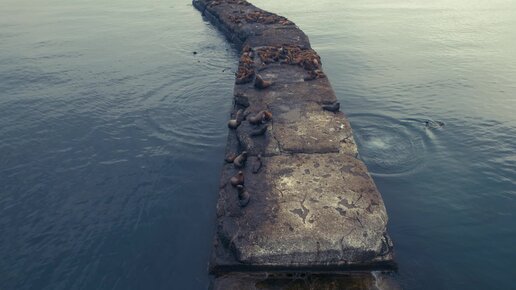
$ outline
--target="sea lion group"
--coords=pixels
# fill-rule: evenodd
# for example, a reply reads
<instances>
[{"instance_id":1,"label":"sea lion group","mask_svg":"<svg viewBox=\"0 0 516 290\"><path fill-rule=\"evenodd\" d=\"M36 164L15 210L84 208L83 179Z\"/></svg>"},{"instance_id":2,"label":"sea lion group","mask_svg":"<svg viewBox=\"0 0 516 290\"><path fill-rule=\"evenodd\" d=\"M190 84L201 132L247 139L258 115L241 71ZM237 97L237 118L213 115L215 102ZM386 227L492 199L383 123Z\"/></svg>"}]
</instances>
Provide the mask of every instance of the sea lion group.
<instances>
[{"instance_id":1,"label":"sea lion group","mask_svg":"<svg viewBox=\"0 0 516 290\"><path fill-rule=\"evenodd\" d=\"M276 15L276 14L265 11L258 11L246 12L242 10L234 10L233 15L229 15L228 19L235 24L240 25L247 23L273 24L288 25L293 25L293 23L284 17Z\"/></svg>"},{"instance_id":2,"label":"sea lion group","mask_svg":"<svg viewBox=\"0 0 516 290\"><path fill-rule=\"evenodd\" d=\"M307 76L303 79L307 81L326 77L322 71L320 57L314 50L303 48L296 46L284 46L275 47L262 47L255 50L248 46L244 46L239 62L239 66L236 75L236 84L243 84L255 81L253 86L255 90L264 90L274 85L273 81L264 79L254 68L273 63L298 65L305 69ZM248 98L242 92L235 94L235 104L237 108L242 108L235 113L233 118L228 121L228 128L235 130L246 120L251 126L252 130L245 129L248 135L252 138L256 138L265 134L268 129L268 122L272 121L272 113L267 110L262 110L256 113L251 112ZM237 189L240 206L244 207L249 203L251 196L245 187L244 174L241 169L245 168L247 160L250 154L246 150L239 153L229 153L225 160L229 163L233 163L234 167L239 170L235 175L230 178L230 182L233 187ZM323 110L335 113L339 112L340 108L340 102L320 104ZM261 154L259 154L252 159L251 169L254 174L258 173L262 166Z\"/></svg>"},{"instance_id":3,"label":"sea lion group","mask_svg":"<svg viewBox=\"0 0 516 290\"><path fill-rule=\"evenodd\" d=\"M262 47L255 50L246 45L242 50L242 54L239 60L239 64L236 75L236 84L243 84L248 83L254 80L254 86L258 89L265 89L273 85L272 81L263 79L260 75L255 72L256 65L260 66L276 63L283 64L298 65L305 69L307 74L304 78L304 82L326 77L322 69L320 56L312 49L308 49L297 46L287 45L281 46L272 46ZM258 55L257 61L255 64L255 55Z\"/></svg>"},{"instance_id":4,"label":"sea lion group","mask_svg":"<svg viewBox=\"0 0 516 290\"><path fill-rule=\"evenodd\" d=\"M251 138L255 138L263 135L267 132L268 126L268 122L272 121L272 112L265 110L260 111L257 113L253 114L249 112L244 112L244 109L239 109L234 115L234 117L228 121L228 127L233 130L235 130L240 126L242 122L246 121L255 128L247 132ZM239 204L241 207L245 207L249 203L251 196L245 187L245 181L244 174L242 170L245 167L249 157L249 153L245 150L240 153L231 152L226 156L225 161L233 164L235 168L239 170L235 175L231 177L229 181L232 186L237 189ZM258 156L254 156L251 166L251 170L254 174L258 173L262 166L261 154L258 154Z\"/></svg>"}]
</instances>

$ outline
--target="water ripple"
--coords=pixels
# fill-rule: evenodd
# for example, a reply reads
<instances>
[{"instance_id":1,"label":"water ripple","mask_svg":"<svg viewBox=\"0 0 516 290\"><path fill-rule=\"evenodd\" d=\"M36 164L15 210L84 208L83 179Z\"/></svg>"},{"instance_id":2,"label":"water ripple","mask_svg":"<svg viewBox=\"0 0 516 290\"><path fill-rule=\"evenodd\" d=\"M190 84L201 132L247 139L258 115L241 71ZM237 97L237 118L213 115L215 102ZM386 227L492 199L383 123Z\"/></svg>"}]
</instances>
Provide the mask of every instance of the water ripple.
<instances>
[{"instance_id":1,"label":"water ripple","mask_svg":"<svg viewBox=\"0 0 516 290\"><path fill-rule=\"evenodd\" d=\"M423 167L430 148L435 137L429 130L425 123L429 120L412 118L399 120L388 116L371 114L359 114L349 114L353 129L356 141L359 148L360 157L364 160L372 174L385 176L389 175L405 175L410 174Z\"/></svg>"}]
</instances>

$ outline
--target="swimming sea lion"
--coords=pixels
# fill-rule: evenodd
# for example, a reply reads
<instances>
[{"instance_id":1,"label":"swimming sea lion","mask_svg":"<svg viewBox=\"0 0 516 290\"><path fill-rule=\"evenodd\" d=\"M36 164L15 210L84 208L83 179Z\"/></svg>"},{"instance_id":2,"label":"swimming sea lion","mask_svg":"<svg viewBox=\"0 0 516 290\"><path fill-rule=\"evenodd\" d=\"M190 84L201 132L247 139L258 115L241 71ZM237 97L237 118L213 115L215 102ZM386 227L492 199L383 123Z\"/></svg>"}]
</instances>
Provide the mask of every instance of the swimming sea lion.
<instances>
[{"instance_id":1,"label":"swimming sea lion","mask_svg":"<svg viewBox=\"0 0 516 290\"><path fill-rule=\"evenodd\" d=\"M231 177L230 181L232 185L236 187L238 185L243 185L244 183L244 175L242 171L239 171L237 174L232 177Z\"/></svg>"},{"instance_id":2,"label":"swimming sea lion","mask_svg":"<svg viewBox=\"0 0 516 290\"><path fill-rule=\"evenodd\" d=\"M340 109L340 103L338 102L334 102L336 103L325 105L324 103L322 106L323 109L331 112L338 112Z\"/></svg>"},{"instance_id":3,"label":"swimming sea lion","mask_svg":"<svg viewBox=\"0 0 516 290\"><path fill-rule=\"evenodd\" d=\"M445 126L445 123L441 121L427 120L425 122L425 127L432 129L434 129L441 128Z\"/></svg>"},{"instance_id":4,"label":"swimming sea lion","mask_svg":"<svg viewBox=\"0 0 516 290\"><path fill-rule=\"evenodd\" d=\"M243 185L237 185L239 203L241 207L244 207L249 203L250 199L250 195Z\"/></svg>"},{"instance_id":5,"label":"swimming sea lion","mask_svg":"<svg viewBox=\"0 0 516 290\"><path fill-rule=\"evenodd\" d=\"M233 163L236 168L240 168L244 167L247 159L248 155L247 151L244 151L234 159Z\"/></svg>"},{"instance_id":6,"label":"swimming sea lion","mask_svg":"<svg viewBox=\"0 0 516 290\"><path fill-rule=\"evenodd\" d=\"M272 81L263 80L263 78L258 74L256 74L254 86L258 89L264 89L269 87L272 85Z\"/></svg>"}]
</instances>

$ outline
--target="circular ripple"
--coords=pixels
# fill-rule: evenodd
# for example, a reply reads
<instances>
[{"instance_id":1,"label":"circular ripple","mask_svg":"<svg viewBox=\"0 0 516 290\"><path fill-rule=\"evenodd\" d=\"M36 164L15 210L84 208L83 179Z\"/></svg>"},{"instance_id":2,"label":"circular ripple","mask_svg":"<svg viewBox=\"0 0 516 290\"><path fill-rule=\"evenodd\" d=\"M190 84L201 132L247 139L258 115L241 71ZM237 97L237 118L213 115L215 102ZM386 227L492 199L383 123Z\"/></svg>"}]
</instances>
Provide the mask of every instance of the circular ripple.
<instances>
[{"instance_id":1,"label":"circular ripple","mask_svg":"<svg viewBox=\"0 0 516 290\"><path fill-rule=\"evenodd\" d=\"M424 126L419 122L412 120L399 120L385 116L368 114L356 114L350 116L355 137L359 150L360 157L367 165L372 175L393 175L406 174L414 171L423 165L427 152L427 146L429 139L424 130Z\"/></svg>"}]
</instances>

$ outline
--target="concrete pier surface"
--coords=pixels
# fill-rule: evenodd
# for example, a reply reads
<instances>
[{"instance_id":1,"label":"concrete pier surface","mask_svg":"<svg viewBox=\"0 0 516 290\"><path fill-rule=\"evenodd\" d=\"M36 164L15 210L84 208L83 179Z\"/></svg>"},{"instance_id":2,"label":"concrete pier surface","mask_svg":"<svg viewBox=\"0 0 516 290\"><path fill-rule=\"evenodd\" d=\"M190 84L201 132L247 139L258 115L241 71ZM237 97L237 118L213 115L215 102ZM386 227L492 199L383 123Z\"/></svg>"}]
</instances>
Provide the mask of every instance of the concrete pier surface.
<instances>
[{"instance_id":1,"label":"concrete pier surface","mask_svg":"<svg viewBox=\"0 0 516 290\"><path fill-rule=\"evenodd\" d=\"M321 59L311 47L307 36L293 23L285 18L260 9L243 0L194 0L193 4L205 17L222 31L241 51L234 92L234 106L228 126L229 130L226 152L226 162L222 171L217 208L217 228L210 271L217 276L214 289L306 289L301 287L291 288L278 286L292 277L299 277L300 273L348 273L341 275L308 276L301 280L317 282L321 289L377 289L370 283L371 271L394 270L393 246L386 229L388 219L383 201L364 163L359 159L350 124L341 109L331 85L323 72ZM260 275L266 272L284 274L270 283ZM323 281L330 281L328 285L339 285L340 281L348 281L349 287L327 288ZM363 275L353 275L349 273L370 273Z\"/></svg>"}]
</instances>

